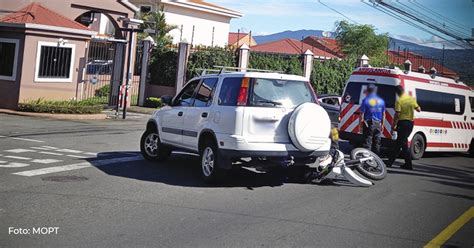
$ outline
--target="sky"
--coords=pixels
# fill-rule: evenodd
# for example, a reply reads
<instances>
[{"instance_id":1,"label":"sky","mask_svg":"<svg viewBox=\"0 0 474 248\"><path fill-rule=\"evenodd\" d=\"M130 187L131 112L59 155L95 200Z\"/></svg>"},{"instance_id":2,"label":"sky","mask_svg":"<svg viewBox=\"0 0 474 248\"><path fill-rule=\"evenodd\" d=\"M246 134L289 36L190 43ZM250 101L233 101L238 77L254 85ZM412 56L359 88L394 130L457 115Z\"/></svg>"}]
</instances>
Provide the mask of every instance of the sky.
<instances>
[{"instance_id":1,"label":"sky","mask_svg":"<svg viewBox=\"0 0 474 248\"><path fill-rule=\"evenodd\" d=\"M419 44L437 47L441 46L442 39L431 34L411 26L388 15L368 5L370 0L320 0L323 4L316 0L295 0L291 1L279 0L207 0L209 2L244 13L242 18L231 20L231 31L243 30L245 32L252 31L253 35L263 35L281 32L287 30L314 29L329 31L335 31L335 22L349 19L356 24L369 24L374 25L378 33L387 33L391 36ZM395 4L415 10L424 14L429 18L439 21L442 17L446 18L444 22L458 29L467 37L471 35L474 27L474 0L386 0L386 2Z\"/></svg>"}]
</instances>

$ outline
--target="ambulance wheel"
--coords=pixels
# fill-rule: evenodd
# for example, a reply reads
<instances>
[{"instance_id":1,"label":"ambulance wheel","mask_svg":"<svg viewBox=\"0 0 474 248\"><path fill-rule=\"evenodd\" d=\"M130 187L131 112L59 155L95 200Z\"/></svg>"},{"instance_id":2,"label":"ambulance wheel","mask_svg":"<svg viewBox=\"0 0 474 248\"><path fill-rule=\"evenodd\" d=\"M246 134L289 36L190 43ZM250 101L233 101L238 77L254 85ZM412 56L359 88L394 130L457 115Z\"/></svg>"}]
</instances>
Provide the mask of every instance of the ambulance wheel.
<instances>
[{"instance_id":1,"label":"ambulance wheel","mask_svg":"<svg viewBox=\"0 0 474 248\"><path fill-rule=\"evenodd\" d=\"M470 157L474 157L474 139L472 139L471 142L469 152Z\"/></svg>"},{"instance_id":2,"label":"ambulance wheel","mask_svg":"<svg viewBox=\"0 0 474 248\"><path fill-rule=\"evenodd\" d=\"M412 159L414 160L418 160L422 158L426 148L426 142L424 138L421 134L417 133L418 134L415 134L412 140L410 150Z\"/></svg>"}]
</instances>

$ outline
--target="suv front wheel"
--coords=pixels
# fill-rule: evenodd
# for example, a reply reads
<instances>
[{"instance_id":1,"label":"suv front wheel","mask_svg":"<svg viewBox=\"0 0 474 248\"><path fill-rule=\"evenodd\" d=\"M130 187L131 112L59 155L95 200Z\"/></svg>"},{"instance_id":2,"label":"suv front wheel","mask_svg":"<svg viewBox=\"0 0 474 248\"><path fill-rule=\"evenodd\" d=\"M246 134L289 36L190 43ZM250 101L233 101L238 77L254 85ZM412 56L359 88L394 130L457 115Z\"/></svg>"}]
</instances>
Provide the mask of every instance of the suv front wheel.
<instances>
[{"instance_id":1,"label":"suv front wheel","mask_svg":"<svg viewBox=\"0 0 474 248\"><path fill-rule=\"evenodd\" d=\"M152 161L157 161L161 162L167 160L171 153L171 149L163 145L160 140L159 135L155 130L146 130L143 134L141 138L140 147L142 156L147 160Z\"/></svg>"}]
</instances>

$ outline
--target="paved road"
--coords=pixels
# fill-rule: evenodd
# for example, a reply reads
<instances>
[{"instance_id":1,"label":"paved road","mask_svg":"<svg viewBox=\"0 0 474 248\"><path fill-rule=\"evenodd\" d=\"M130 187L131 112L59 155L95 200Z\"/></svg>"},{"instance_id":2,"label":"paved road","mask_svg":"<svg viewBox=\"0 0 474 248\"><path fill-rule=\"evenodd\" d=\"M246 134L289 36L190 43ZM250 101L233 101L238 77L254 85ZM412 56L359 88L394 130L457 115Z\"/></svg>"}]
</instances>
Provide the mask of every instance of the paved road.
<instances>
[{"instance_id":1,"label":"paved road","mask_svg":"<svg viewBox=\"0 0 474 248\"><path fill-rule=\"evenodd\" d=\"M175 153L167 164L156 164L143 161L138 153L140 136L146 119L138 115L129 120L85 121L64 121L0 115L0 247L48 246L53 247L101 247L105 246L126 247L256 247L421 247L436 237L448 239L445 245L452 247L474 247L474 219L469 220L474 214L474 210L455 220L474 205L474 160L462 154L431 155L415 163L415 172L391 168L386 179L369 188L362 188L339 185L317 186L292 182L277 174L257 174L244 170L235 171L224 185L208 186L202 183L198 175L197 157ZM38 227L52 227L52 234L8 234L20 228L31 232L41 231ZM453 222L454 235L437 235Z\"/></svg>"}]
</instances>

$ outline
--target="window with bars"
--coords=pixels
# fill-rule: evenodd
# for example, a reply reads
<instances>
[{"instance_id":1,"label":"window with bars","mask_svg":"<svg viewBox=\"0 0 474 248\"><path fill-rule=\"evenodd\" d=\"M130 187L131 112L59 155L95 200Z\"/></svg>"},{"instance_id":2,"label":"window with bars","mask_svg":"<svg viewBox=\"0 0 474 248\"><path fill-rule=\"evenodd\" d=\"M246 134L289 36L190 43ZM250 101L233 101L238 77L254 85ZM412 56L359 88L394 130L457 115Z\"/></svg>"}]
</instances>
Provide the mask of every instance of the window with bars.
<instances>
[{"instance_id":1,"label":"window with bars","mask_svg":"<svg viewBox=\"0 0 474 248\"><path fill-rule=\"evenodd\" d=\"M16 80L16 66L18 54L18 49L19 41L14 39L8 39L0 38L0 80Z\"/></svg>"},{"instance_id":2,"label":"window with bars","mask_svg":"<svg viewBox=\"0 0 474 248\"><path fill-rule=\"evenodd\" d=\"M74 48L75 48L73 44L59 45L56 43L46 43L40 42L38 46L37 62L36 69L36 81L68 82L70 82L72 78L72 67L74 56Z\"/></svg>"}]
</instances>

